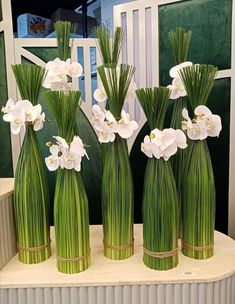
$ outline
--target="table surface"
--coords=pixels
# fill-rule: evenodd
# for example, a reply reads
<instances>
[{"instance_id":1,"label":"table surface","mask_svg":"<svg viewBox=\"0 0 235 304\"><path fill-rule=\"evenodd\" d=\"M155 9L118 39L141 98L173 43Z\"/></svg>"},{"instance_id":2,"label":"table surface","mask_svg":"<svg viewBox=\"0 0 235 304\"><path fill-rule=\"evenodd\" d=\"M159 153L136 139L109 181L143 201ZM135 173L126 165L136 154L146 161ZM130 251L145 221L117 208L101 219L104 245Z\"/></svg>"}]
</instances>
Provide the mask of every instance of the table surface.
<instances>
[{"instance_id":1,"label":"table surface","mask_svg":"<svg viewBox=\"0 0 235 304\"><path fill-rule=\"evenodd\" d=\"M43 263L31 265L26 265L18 261L17 255L4 267L0 273L0 288L49 287L78 286L93 286L128 285L162 284L183 283L191 283L210 282L217 281L235 274L235 241L221 233L215 231L215 253L213 257L207 260L195 260L187 257L179 253L179 263L177 267L167 271L157 271L147 268L142 261L142 224L135 224L135 254L130 258L125 260L119 261L110 260L103 256L102 231L102 226L98 225L90 226L91 242L91 253L92 263L89 269L83 272L76 274L64 274L57 271L55 253L54 228L51 229L52 247L52 257Z\"/></svg>"},{"instance_id":2,"label":"table surface","mask_svg":"<svg viewBox=\"0 0 235 304\"><path fill-rule=\"evenodd\" d=\"M0 199L2 199L7 196L11 194L12 192L13 194L14 182L14 178L0 178Z\"/></svg>"}]
</instances>

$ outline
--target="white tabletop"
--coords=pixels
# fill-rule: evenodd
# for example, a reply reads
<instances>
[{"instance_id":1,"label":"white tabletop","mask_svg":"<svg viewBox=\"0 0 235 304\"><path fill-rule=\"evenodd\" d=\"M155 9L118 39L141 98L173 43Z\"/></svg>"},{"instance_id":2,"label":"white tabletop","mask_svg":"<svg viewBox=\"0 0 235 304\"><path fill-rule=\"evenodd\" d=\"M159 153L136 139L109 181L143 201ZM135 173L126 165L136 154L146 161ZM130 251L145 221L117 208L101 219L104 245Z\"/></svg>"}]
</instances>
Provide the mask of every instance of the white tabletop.
<instances>
[{"instance_id":1,"label":"white tabletop","mask_svg":"<svg viewBox=\"0 0 235 304\"><path fill-rule=\"evenodd\" d=\"M120 261L109 260L103 256L102 239L102 226L90 226L91 235L92 263L90 268L82 273L74 274L64 274L57 271L56 264L55 254L54 233L52 228L51 234L52 236L52 249L53 253L52 257L43 263L32 265L27 265L20 263L16 255L0 272L0 288L7 288L42 287L84 286L99 286L122 285L168 284L175 283L196 283L217 281L235 274L235 241L219 232L215 232L215 255L211 258L207 260L195 260L179 254L179 264L176 268L166 271L157 271L149 269L142 263L142 225L139 224L135 226L135 254L131 258Z\"/></svg>"},{"instance_id":2,"label":"white tabletop","mask_svg":"<svg viewBox=\"0 0 235 304\"><path fill-rule=\"evenodd\" d=\"M14 184L14 178L0 178L0 199L2 199L7 196L11 194L12 192L13 194Z\"/></svg>"}]
</instances>

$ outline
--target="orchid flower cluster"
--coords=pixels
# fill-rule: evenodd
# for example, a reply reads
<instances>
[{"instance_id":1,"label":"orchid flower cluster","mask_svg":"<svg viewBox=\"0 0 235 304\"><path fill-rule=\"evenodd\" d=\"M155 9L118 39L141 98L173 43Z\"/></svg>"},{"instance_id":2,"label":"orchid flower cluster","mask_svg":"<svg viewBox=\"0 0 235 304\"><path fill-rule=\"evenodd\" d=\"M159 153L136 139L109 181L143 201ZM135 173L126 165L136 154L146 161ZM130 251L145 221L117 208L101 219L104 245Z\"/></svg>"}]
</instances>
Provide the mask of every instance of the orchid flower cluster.
<instances>
[{"instance_id":1,"label":"orchid flower cluster","mask_svg":"<svg viewBox=\"0 0 235 304\"><path fill-rule=\"evenodd\" d=\"M194 113L196 116L192 121L189 116L188 111L184 108L182 112L182 116L186 120L182 121L182 129L186 131L188 136L191 140L203 140L207 138L208 136L213 137L218 137L220 132L222 129L221 119L220 116L212 114L208 107L204 106L205 105L201 105L197 107L196 106Z\"/></svg>"},{"instance_id":2,"label":"orchid flower cluster","mask_svg":"<svg viewBox=\"0 0 235 304\"><path fill-rule=\"evenodd\" d=\"M5 114L3 116L3 120L7 122L10 122L11 126L11 131L14 135L19 134L22 128L25 129L25 125L32 125L34 131L37 131L43 128L43 124L45 120L45 115L44 111L42 114L42 108L40 104L38 104L34 106L33 105L29 100L22 100L15 103L13 99L9 99L7 102L5 107L4 108L3 106L1 111Z\"/></svg>"},{"instance_id":3,"label":"orchid flower cluster","mask_svg":"<svg viewBox=\"0 0 235 304\"><path fill-rule=\"evenodd\" d=\"M170 128L162 130L162 131L156 128L157 129L152 130L149 136L147 134L144 139L144 142L141 143L141 151L145 154L150 158L154 157L158 159L162 158L166 161L173 155L177 152L178 148L183 149L187 148L186 137L183 131L179 129L176 129Z\"/></svg>"},{"instance_id":4,"label":"orchid flower cluster","mask_svg":"<svg viewBox=\"0 0 235 304\"><path fill-rule=\"evenodd\" d=\"M58 169L58 168L71 170L72 169L79 171L81 170L81 165L82 157L86 156L88 160L89 158L83 144L83 143L80 137L78 136L74 136L72 141L69 145L64 138L63 138L59 136L53 136L56 140L56 144L47 143L48 146L50 146L50 151L51 155L46 158L45 159L45 160L47 167L50 171L54 171Z\"/></svg>"},{"instance_id":5,"label":"orchid flower cluster","mask_svg":"<svg viewBox=\"0 0 235 304\"><path fill-rule=\"evenodd\" d=\"M167 86L170 89L171 93L170 95L170 99L178 99L179 97L183 97L187 95L179 73L180 69L185 68L183 67L191 66L192 64L192 62L187 61L175 66L170 69L170 75L172 79L173 77L172 84Z\"/></svg>"},{"instance_id":6,"label":"orchid flower cluster","mask_svg":"<svg viewBox=\"0 0 235 304\"><path fill-rule=\"evenodd\" d=\"M65 61L63 61L58 58L57 57L54 61L50 61L46 64L45 69L46 67L46 75L43 84L44 87L49 89L56 90L62 90L72 86L72 79L77 77L81 77L83 69L80 63L76 62L71 62L70 58Z\"/></svg>"},{"instance_id":7,"label":"orchid flower cluster","mask_svg":"<svg viewBox=\"0 0 235 304\"><path fill-rule=\"evenodd\" d=\"M123 110L122 110L120 119L116 120L112 113L110 111L106 110L102 110L99 105L94 105L92 109L93 116L92 121L93 125L96 130L98 134L98 139L101 143L105 143L112 142L115 140L116 136L115 134L117 134L121 137L125 139L129 138L133 135L134 131L138 129L138 125L136 121L132 120L130 120L130 115Z\"/></svg>"}]
</instances>

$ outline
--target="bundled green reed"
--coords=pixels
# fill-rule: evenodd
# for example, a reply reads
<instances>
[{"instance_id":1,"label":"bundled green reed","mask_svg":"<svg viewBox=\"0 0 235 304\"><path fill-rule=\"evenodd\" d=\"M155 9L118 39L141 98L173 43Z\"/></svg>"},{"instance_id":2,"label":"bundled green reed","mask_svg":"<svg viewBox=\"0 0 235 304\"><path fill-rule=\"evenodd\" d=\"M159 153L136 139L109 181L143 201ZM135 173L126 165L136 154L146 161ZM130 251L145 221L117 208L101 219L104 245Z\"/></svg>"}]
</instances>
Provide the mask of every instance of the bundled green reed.
<instances>
[{"instance_id":1,"label":"bundled green reed","mask_svg":"<svg viewBox=\"0 0 235 304\"><path fill-rule=\"evenodd\" d=\"M116 138L114 142L102 145L103 170L102 183L102 211L104 244L104 255L111 259L124 259L133 255L134 250L133 227L134 213L133 198L133 181L128 154L127 141L116 134ZM121 117L121 112L129 86L135 70L134 67L127 65L120 65L117 69L117 66L123 44L123 30L119 26L115 30L113 39L111 37L109 28L105 26L95 28L94 33L97 40L97 44L103 63L97 70L107 96L106 109L107 107L118 121ZM120 78L118 70L120 67Z\"/></svg>"},{"instance_id":2,"label":"bundled green reed","mask_svg":"<svg viewBox=\"0 0 235 304\"><path fill-rule=\"evenodd\" d=\"M103 223L104 245L104 252L105 256L111 259L124 259L133 255L134 250L133 227L133 199L133 182L128 153L127 140L122 138L117 134L114 142L105 144L105 148L103 151L103 165L102 188L102 213ZM132 66L122 64L118 73L115 63L98 67L97 69L108 99L109 110L118 121L121 117L121 112L129 86L135 70Z\"/></svg>"},{"instance_id":3,"label":"bundled green reed","mask_svg":"<svg viewBox=\"0 0 235 304\"><path fill-rule=\"evenodd\" d=\"M183 217L182 244L182 250L185 255L197 259L207 259L213 255L214 230L215 216L215 189L213 171L209 151L207 145L206 140L198 140L190 142L185 161L185 166L182 179L182 213ZM183 68L180 74L186 90L193 110L199 105L205 105L214 83L214 78L217 72L217 68L211 65L194 65L190 67Z\"/></svg>"},{"instance_id":4,"label":"bundled green reed","mask_svg":"<svg viewBox=\"0 0 235 304\"><path fill-rule=\"evenodd\" d=\"M20 261L27 264L39 263L47 259L51 256L50 237L49 214L49 196L44 164L36 135L32 125L27 125L25 134L15 174L14 197L14 207L19 255ZM29 64L19 64L11 66L15 76L22 99L28 99L33 105L37 104L44 72L44 68Z\"/></svg>"},{"instance_id":5,"label":"bundled green reed","mask_svg":"<svg viewBox=\"0 0 235 304\"><path fill-rule=\"evenodd\" d=\"M121 51L123 44L123 31L121 27L116 27L115 30L113 39L111 39L110 30L108 27L104 26L99 26L94 29L94 33L96 38L98 39L97 41L97 45L104 65L109 64L117 64L120 56Z\"/></svg>"},{"instance_id":6,"label":"bundled green reed","mask_svg":"<svg viewBox=\"0 0 235 304\"><path fill-rule=\"evenodd\" d=\"M70 39L70 35L72 28L71 22L67 21L57 21L54 25L56 31L56 35L58 47L58 53L60 60L61 60L65 61L66 59L71 58L71 50L69 44Z\"/></svg>"},{"instance_id":7,"label":"bundled green reed","mask_svg":"<svg viewBox=\"0 0 235 304\"><path fill-rule=\"evenodd\" d=\"M87 197L80 172L74 170L58 169L56 177L56 183L54 203L54 219L57 257L57 266L59 271L65 273L76 273L86 270L90 264L89 222L88 203ZM81 93L78 91L61 92L57 91L45 91L44 97L53 118L57 122L59 136L63 137L69 144L77 133L76 123L77 114L80 108L81 98Z\"/></svg>"},{"instance_id":8,"label":"bundled green reed","mask_svg":"<svg viewBox=\"0 0 235 304\"><path fill-rule=\"evenodd\" d=\"M189 47L191 39L191 31L187 31L182 28L176 28L175 32L169 32L169 40L171 47L175 63L177 65L187 60L188 52ZM179 206L180 226L181 224L181 199L180 195L181 187L181 182L184 164L186 150L180 149L176 154L172 156L170 160L177 188L179 200ZM182 116L182 112L183 108L187 108L187 104L186 97L180 97L174 101L173 111L171 120L170 127L176 129L181 129Z\"/></svg>"},{"instance_id":9,"label":"bundled green reed","mask_svg":"<svg viewBox=\"0 0 235 304\"><path fill-rule=\"evenodd\" d=\"M143 223L144 255L143 257L144 263L147 267L158 270L166 270L177 266L178 262L178 202L176 186L171 167L169 161L165 161L161 158L157 159L153 157L148 159L145 175L143 197ZM155 128L162 129L170 95L169 89L164 87L154 88L140 89L136 91L137 96L144 112L151 130Z\"/></svg>"},{"instance_id":10,"label":"bundled green reed","mask_svg":"<svg viewBox=\"0 0 235 304\"><path fill-rule=\"evenodd\" d=\"M67 273L76 273L86 270L90 264L89 220L88 205L87 197L80 172L75 171L74 169L70 170L58 168L56 176L56 182L54 202L54 218L57 260L57 267L60 272ZM75 134L78 135L76 120L81 103L81 92L73 90L66 90L64 91L45 91L44 97L51 114L57 125L58 129L58 135L62 137L70 144ZM57 22L55 26L57 38L59 56L61 60L65 60L70 57L69 38L71 30L71 22Z\"/></svg>"}]
</instances>

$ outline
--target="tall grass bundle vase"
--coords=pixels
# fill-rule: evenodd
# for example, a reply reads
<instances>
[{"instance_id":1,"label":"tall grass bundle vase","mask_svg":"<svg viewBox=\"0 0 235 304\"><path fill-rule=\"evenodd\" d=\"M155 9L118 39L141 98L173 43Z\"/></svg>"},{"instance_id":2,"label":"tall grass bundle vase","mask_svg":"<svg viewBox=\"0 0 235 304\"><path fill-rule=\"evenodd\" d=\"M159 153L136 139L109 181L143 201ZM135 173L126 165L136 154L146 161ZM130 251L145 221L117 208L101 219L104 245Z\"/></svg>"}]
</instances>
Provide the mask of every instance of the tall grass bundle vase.
<instances>
[{"instance_id":1,"label":"tall grass bundle vase","mask_svg":"<svg viewBox=\"0 0 235 304\"><path fill-rule=\"evenodd\" d=\"M77 62L72 62L69 58L70 54L70 50L68 46L71 27L70 22L56 22L55 27L57 36L59 53L60 57L51 62L48 62L46 66L47 72L44 82L44 86L51 89L44 93L44 98L52 116L56 123L58 128L58 136L54 136L56 143L47 143L50 148L51 155L45 159L48 169L52 171L57 170L54 203L54 219L57 262L58 271L69 274L76 273L86 270L90 265L89 215L88 208L88 201L81 174L81 161L83 156L87 155L82 142L78 135L76 122L77 116L81 103L81 92L76 90L73 86L71 78L78 77L82 74L82 66Z\"/></svg>"},{"instance_id":2,"label":"tall grass bundle vase","mask_svg":"<svg viewBox=\"0 0 235 304\"><path fill-rule=\"evenodd\" d=\"M211 65L192 65L194 66L184 68L179 72L187 93L190 103L195 115L192 121L185 108L182 113L185 120L183 122L183 128L186 132L191 142L187 151L185 162L185 166L182 179L182 204L183 220L182 243L182 248L183 254L189 257L197 259L205 259L209 258L213 255L214 235L215 211L215 189L213 171L209 152L206 141L206 136L218 136L221 129L221 121L219 115L213 115L209 109L205 106L209 95L211 91L217 71L217 68Z\"/></svg>"},{"instance_id":3,"label":"tall grass bundle vase","mask_svg":"<svg viewBox=\"0 0 235 304\"><path fill-rule=\"evenodd\" d=\"M166 111L168 105L170 92L168 88L162 87L150 89L139 89L136 93L143 110L146 116L151 132L149 136L145 136L144 141L141 146L141 150L149 157L145 173L143 197L143 260L145 265L150 268L157 270L167 270L177 266L178 262L178 200L175 182L170 163L168 159L177 152L178 148L186 148L186 138L184 134L181 130L167 129L162 130Z\"/></svg>"},{"instance_id":4,"label":"tall grass bundle vase","mask_svg":"<svg viewBox=\"0 0 235 304\"><path fill-rule=\"evenodd\" d=\"M97 132L99 140L102 144L103 171L102 180L102 209L103 231L104 255L108 258L116 260L126 259L133 255L134 249L133 223L134 217L134 206L133 183L132 174L129 159L127 143L127 139L133 135L133 133L138 127L137 122L130 120L130 115L123 110L124 101L132 102L135 97L135 85L132 79L135 69L131 66L122 64L118 65L119 56L123 42L123 31L119 26L115 30L113 39L110 36L109 28L102 26L95 29L95 34L97 38L98 46L104 65L97 68L100 80L100 84L94 94L95 99L101 103L106 101L106 110L102 110L99 105L93 105L93 125Z\"/></svg>"},{"instance_id":5,"label":"tall grass bundle vase","mask_svg":"<svg viewBox=\"0 0 235 304\"><path fill-rule=\"evenodd\" d=\"M41 113L41 106L37 104L44 72L44 68L29 64L20 64L12 66L21 96L24 100L15 103L10 99L3 110L4 114L3 119L11 123L11 130L13 134L17 134L23 129L25 129L25 134L17 165L15 176L14 191L14 208L19 256L20 261L27 264L38 263L43 262L51 256L50 236L49 215L49 196L44 164L35 131L39 130L43 127L44 117L44 113Z\"/></svg>"},{"instance_id":6,"label":"tall grass bundle vase","mask_svg":"<svg viewBox=\"0 0 235 304\"><path fill-rule=\"evenodd\" d=\"M169 32L169 39L174 59L176 65L170 71L170 75L173 79L172 84L167 87L171 90L170 99L174 100L173 111L170 126L172 128L178 129L181 128L182 114L183 108L187 108L186 93L184 89L181 81L179 75L177 75L177 71L180 67L193 64L190 62L186 62L190 43L191 37L191 31L187 31L182 28L177 28L173 33L173 31ZM187 150L179 150L178 153L173 156L170 161L171 163L172 169L176 183L179 199L179 214L181 214L181 202L180 195L181 181L184 163L184 156Z\"/></svg>"}]
</instances>

